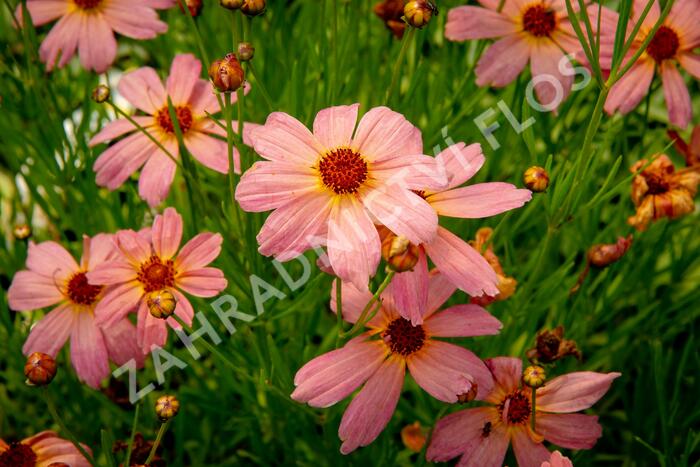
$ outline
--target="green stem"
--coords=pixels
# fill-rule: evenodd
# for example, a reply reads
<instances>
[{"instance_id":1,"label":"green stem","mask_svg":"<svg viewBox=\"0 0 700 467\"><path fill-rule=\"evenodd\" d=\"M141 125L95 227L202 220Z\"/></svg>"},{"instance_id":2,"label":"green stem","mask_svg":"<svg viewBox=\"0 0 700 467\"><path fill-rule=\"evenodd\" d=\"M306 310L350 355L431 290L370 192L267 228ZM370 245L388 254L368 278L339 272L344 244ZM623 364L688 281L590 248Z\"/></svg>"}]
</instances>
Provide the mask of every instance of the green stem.
<instances>
[{"instance_id":1,"label":"green stem","mask_svg":"<svg viewBox=\"0 0 700 467\"><path fill-rule=\"evenodd\" d=\"M349 331L340 333L340 338L345 338L354 334L358 330L362 328L373 316L376 312L368 317L368 314L372 308L373 304L378 301L382 292L384 291L391 281L396 271L390 270L387 275L365 307L355 323Z\"/></svg>"},{"instance_id":2,"label":"green stem","mask_svg":"<svg viewBox=\"0 0 700 467\"><path fill-rule=\"evenodd\" d=\"M531 388L532 394L532 399L531 397L532 405L532 410L531 425L533 432L536 432L536 388L532 387L534 388Z\"/></svg>"},{"instance_id":3,"label":"green stem","mask_svg":"<svg viewBox=\"0 0 700 467\"><path fill-rule=\"evenodd\" d=\"M166 432L170 422L170 420L162 423L157 434L156 438L154 442L147 458L144 464L149 466L154 457L157 449L160 444L165 433Z\"/></svg>"},{"instance_id":4,"label":"green stem","mask_svg":"<svg viewBox=\"0 0 700 467\"><path fill-rule=\"evenodd\" d=\"M235 206L235 170L233 150L234 145L233 138L232 115L232 110L231 97L230 93L224 93L225 107L226 130L227 136L227 142L229 169L228 173L229 177L229 187L232 206Z\"/></svg>"},{"instance_id":5,"label":"green stem","mask_svg":"<svg viewBox=\"0 0 700 467\"><path fill-rule=\"evenodd\" d=\"M388 105L394 89L397 83L402 63L415 33L415 28L409 27L408 34L405 35L402 44L398 57L394 65L391 82L386 95L384 103Z\"/></svg>"},{"instance_id":6,"label":"green stem","mask_svg":"<svg viewBox=\"0 0 700 467\"><path fill-rule=\"evenodd\" d=\"M133 449L134 438L135 438L138 420L141 406L141 402L138 402L135 407L135 412L129 441L124 466L130 466L131 464L130 462Z\"/></svg>"},{"instance_id":7,"label":"green stem","mask_svg":"<svg viewBox=\"0 0 700 467\"><path fill-rule=\"evenodd\" d=\"M77 439L67 427L57 410L54 401L48 388L48 386L44 386L43 389L45 398L50 414L54 420L59 426L61 430L89 463L90 465L95 466L94 459L86 450L77 440Z\"/></svg>"}]
</instances>

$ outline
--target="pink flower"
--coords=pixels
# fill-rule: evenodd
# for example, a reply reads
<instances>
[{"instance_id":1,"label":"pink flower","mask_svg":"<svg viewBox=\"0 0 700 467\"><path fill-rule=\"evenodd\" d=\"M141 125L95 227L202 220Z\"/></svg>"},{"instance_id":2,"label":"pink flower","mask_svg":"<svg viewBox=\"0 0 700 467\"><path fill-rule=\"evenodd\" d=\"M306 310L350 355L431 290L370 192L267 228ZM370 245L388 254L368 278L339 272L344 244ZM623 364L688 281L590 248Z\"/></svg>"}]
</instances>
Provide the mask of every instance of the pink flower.
<instances>
[{"instance_id":1,"label":"pink flower","mask_svg":"<svg viewBox=\"0 0 700 467\"><path fill-rule=\"evenodd\" d=\"M121 320L132 311L137 310L137 342L144 353L150 352L153 346L163 346L167 339L167 324L176 329L180 328L179 323L171 317L166 320L155 318L150 314L146 300L149 293L157 291L166 290L173 294L177 302L174 313L190 326L194 313L191 303L180 291L199 297L213 297L226 288L227 282L221 270L206 266L218 256L221 250L222 238L220 234L201 233L188 242L178 251L181 241L183 226L182 217L172 208L167 208L162 215L156 216L151 230L140 233L130 230L119 231L115 236L115 242L119 253L117 257L100 265L88 274L89 283L104 283L113 286L96 307L95 313L97 321L104 326L108 327Z\"/></svg>"},{"instance_id":2,"label":"pink flower","mask_svg":"<svg viewBox=\"0 0 700 467\"><path fill-rule=\"evenodd\" d=\"M397 405L407 368L418 385L437 399L451 403L477 385L477 398L482 398L489 393L493 385L490 373L482 361L467 349L435 338L465 337L498 334L502 324L478 305L459 305L437 311L456 289L436 271L430 277L429 293L429 310L422 325L413 325L401 316L395 306L396 297L386 292L382 295L383 303L376 316L368 323L369 331L351 340L343 347L320 356L310 361L297 372L294 381L296 388L290 397L315 407L328 407L351 395L358 387L363 386L345 411L339 429L339 435L342 442L341 453L346 454L373 441L387 425ZM355 322L370 299L371 293L359 290L351 284L344 282L342 293L342 314L346 321Z\"/></svg>"},{"instance_id":3,"label":"pink flower","mask_svg":"<svg viewBox=\"0 0 700 467\"><path fill-rule=\"evenodd\" d=\"M562 455L559 451L554 451L551 455L550 459L542 463L540 467L573 467L573 464L570 459Z\"/></svg>"},{"instance_id":4,"label":"pink flower","mask_svg":"<svg viewBox=\"0 0 700 467\"><path fill-rule=\"evenodd\" d=\"M611 89L605 104L605 109L610 115L617 111L623 114L630 113L648 93L656 70L660 74L670 123L682 128L688 127L692 114L691 100L687 87L677 67L677 63L695 78L700 78L700 55L692 52L700 45L700 9L697 0L677 0L666 18L643 53L629 70ZM655 1L636 37L625 64L639 48L660 16L659 4ZM647 3L643 0L634 0L629 28L638 21ZM614 24L608 28L616 28Z\"/></svg>"},{"instance_id":5,"label":"pink flower","mask_svg":"<svg viewBox=\"0 0 700 467\"><path fill-rule=\"evenodd\" d=\"M420 245L420 258L412 273L396 273L389 287L395 290L394 294L399 301L412 296L411 300L398 304L405 317L412 320L413 324L420 324L427 307L427 295L417 296L422 289L419 284L427 279L428 271L427 255L441 272L457 287L474 297L485 295L494 296L498 294L498 276L482 255L466 242L443 227L438 227L436 236L430 241ZM524 189L518 189L513 185L501 182L481 183L463 187L459 187L474 176L484 164L485 159L479 144L474 144L467 146L463 143L457 143L445 149L436 157L439 167L447 174L448 182L446 189L431 191L427 190L418 192L440 216L472 219L490 217L522 206L531 199L531 191Z\"/></svg>"},{"instance_id":6,"label":"pink flower","mask_svg":"<svg viewBox=\"0 0 700 467\"><path fill-rule=\"evenodd\" d=\"M82 67L99 73L105 72L115 60L117 48L114 32L136 39L151 39L167 31L167 24L159 20L156 8L168 8L175 5L175 0L27 0L27 7L34 25L39 26L59 19L41 45L39 52L41 60L46 63L48 71L52 70L59 56L58 67L64 67L78 50ZM17 10L17 17L21 22L21 5Z\"/></svg>"},{"instance_id":7,"label":"pink flower","mask_svg":"<svg viewBox=\"0 0 700 467\"><path fill-rule=\"evenodd\" d=\"M72 467L89 467L90 463L85 459L77 448L70 442L59 437L54 431L44 431L20 441L8 444L0 438L0 466L36 466L41 467L55 465L68 465ZM81 446L89 452L91 451L86 445Z\"/></svg>"},{"instance_id":8,"label":"pink flower","mask_svg":"<svg viewBox=\"0 0 700 467\"><path fill-rule=\"evenodd\" d=\"M221 111L210 82L200 78L201 64L192 54L176 55L171 66L170 74L164 87L155 70L149 67L140 68L124 75L118 85L119 92L134 106L149 115L132 117L136 122L143 127L175 157L179 158L179 148L174 126L170 116L168 102L169 96L175 110L185 146L195 159L207 167L221 173L227 173L229 168L226 142L211 135L226 136L225 131L206 115ZM99 156L94 165L97 184L113 190L122 185L131 175L143 166L139 180L139 194L152 208L167 198L177 165L168 155L126 119L119 119L109 124L90 140L91 147L130 133L130 135L111 146ZM234 164L236 172L240 172L239 154L234 150Z\"/></svg>"},{"instance_id":9,"label":"pink flower","mask_svg":"<svg viewBox=\"0 0 700 467\"><path fill-rule=\"evenodd\" d=\"M429 242L434 238L437 226L437 216L427 203L410 190L442 188L446 179L438 173L436 159L423 154L421 132L400 114L385 107L373 108L364 115L355 129L359 104L327 108L318 113L313 124L313 133L297 120L287 114L278 112L270 114L264 126L252 131L250 137L256 152L268 160L258 162L244 174L236 190L236 198L244 210L256 212L273 210L257 237L262 255L273 255L282 262L291 259L311 248L326 245L331 266L340 278L363 288L374 273L380 259L380 241L374 223L379 222L414 243Z\"/></svg>"},{"instance_id":10,"label":"pink flower","mask_svg":"<svg viewBox=\"0 0 700 467\"><path fill-rule=\"evenodd\" d=\"M519 358L497 357L486 361L494 378L494 387L484 400L492 405L458 411L437 421L427 453L428 461L445 461L461 455L460 465L479 467L500 467L511 441L519 467L541 467L544 462L550 460L550 453L541 443L545 439L559 446L574 449L590 449L601 435L602 429L595 416L573 413L589 408L603 396L620 373L576 372L556 377L537 390L536 407L536 431L531 429L531 390L521 388L522 364Z\"/></svg>"},{"instance_id":11,"label":"pink flower","mask_svg":"<svg viewBox=\"0 0 700 467\"><path fill-rule=\"evenodd\" d=\"M113 326L106 328L99 327L94 317L94 309L106 293L104 285L90 285L85 275L113 257L114 253L111 235L99 234L92 238L83 236L83 254L79 265L61 245L51 241L35 244L30 242L27 261L27 270L20 271L15 274L8 295L10 308L19 311L28 311L58 305L33 327L23 347L23 354L28 355L34 352L42 352L55 357L70 336L71 361L80 380L97 389L101 381L110 374L109 359L121 366L134 357L140 367L144 362L136 343L133 326L125 317L115 321Z\"/></svg>"}]
</instances>

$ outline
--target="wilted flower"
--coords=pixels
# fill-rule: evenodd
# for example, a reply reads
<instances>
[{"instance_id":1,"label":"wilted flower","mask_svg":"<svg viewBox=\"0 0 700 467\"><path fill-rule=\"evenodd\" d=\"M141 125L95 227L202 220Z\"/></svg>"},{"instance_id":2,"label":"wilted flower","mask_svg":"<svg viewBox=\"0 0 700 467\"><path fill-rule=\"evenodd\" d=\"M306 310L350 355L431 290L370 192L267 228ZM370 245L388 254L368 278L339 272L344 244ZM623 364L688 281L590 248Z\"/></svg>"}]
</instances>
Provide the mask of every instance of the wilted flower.
<instances>
[{"instance_id":1,"label":"wilted flower","mask_svg":"<svg viewBox=\"0 0 700 467\"><path fill-rule=\"evenodd\" d=\"M163 422L167 421L173 418L178 414L180 407L180 403L176 396L170 395L163 395L157 399L155 406L155 412L159 419Z\"/></svg>"},{"instance_id":2,"label":"wilted flower","mask_svg":"<svg viewBox=\"0 0 700 467\"><path fill-rule=\"evenodd\" d=\"M30 354L24 367L24 374L27 378L28 382L34 385L39 386L47 385L52 381L56 374L57 370L56 362L52 356L39 352L35 352Z\"/></svg>"},{"instance_id":3,"label":"wilted flower","mask_svg":"<svg viewBox=\"0 0 700 467\"><path fill-rule=\"evenodd\" d=\"M406 26L405 20L403 20L405 0L384 0L381 2L376 4L373 9L374 13L381 19L383 20L386 26L397 38L402 39Z\"/></svg>"},{"instance_id":4,"label":"wilted flower","mask_svg":"<svg viewBox=\"0 0 700 467\"><path fill-rule=\"evenodd\" d=\"M429 0L409 0L404 7L404 17L407 23L412 26L417 28L421 28L429 23L433 15L436 15L438 11L437 8L433 2Z\"/></svg>"},{"instance_id":5,"label":"wilted flower","mask_svg":"<svg viewBox=\"0 0 700 467\"><path fill-rule=\"evenodd\" d=\"M690 141L688 142L684 141L680 135L674 130L668 130L668 135L674 142L675 149L684 156L688 167L693 166L700 165L700 124L695 126L692 132Z\"/></svg>"},{"instance_id":6,"label":"wilted flower","mask_svg":"<svg viewBox=\"0 0 700 467\"><path fill-rule=\"evenodd\" d=\"M497 285L498 293L494 296L484 295L477 297L472 297L471 302L484 306L497 301L505 300L514 294L517 286L517 280L512 277L506 276L499 259L493 251L492 245L489 242L494 230L488 227L479 228L475 236L475 241L469 241L470 245L483 256L496 273L498 281ZM488 245L485 250L484 245Z\"/></svg>"},{"instance_id":7,"label":"wilted flower","mask_svg":"<svg viewBox=\"0 0 700 467\"><path fill-rule=\"evenodd\" d=\"M401 438L404 445L410 450L417 453L421 452L426 442L428 431L417 421L412 424L406 426L401 431Z\"/></svg>"},{"instance_id":8,"label":"wilted flower","mask_svg":"<svg viewBox=\"0 0 700 467\"><path fill-rule=\"evenodd\" d=\"M189 13L193 17L199 16L203 7L203 0L178 0L178 5L184 14L183 3L184 3Z\"/></svg>"},{"instance_id":9,"label":"wilted flower","mask_svg":"<svg viewBox=\"0 0 700 467\"><path fill-rule=\"evenodd\" d=\"M97 103L103 103L107 101L110 97L111 92L109 87L100 83L93 91L91 96L93 100Z\"/></svg>"},{"instance_id":10,"label":"wilted flower","mask_svg":"<svg viewBox=\"0 0 700 467\"><path fill-rule=\"evenodd\" d=\"M90 463L70 441L60 438L54 431L44 431L18 442L7 443L0 438L0 466L7 467L29 467L40 466L65 465L72 467L90 467ZM80 444L87 452L91 452L87 446Z\"/></svg>"},{"instance_id":11,"label":"wilted flower","mask_svg":"<svg viewBox=\"0 0 700 467\"><path fill-rule=\"evenodd\" d=\"M546 364L552 363L567 356L573 356L581 360L581 354L574 340L564 339L564 329L561 325L552 330L544 330L537 334L535 347L527 351L527 356L530 361Z\"/></svg>"},{"instance_id":12,"label":"wilted flower","mask_svg":"<svg viewBox=\"0 0 700 467\"><path fill-rule=\"evenodd\" d=\"M131 447L131 467L140 466L146 466L145 462L146 462L153 447L154 441L146 440L141 433L135 433ZM156 452L147 467L166 467L166 463L161 457L159 453L161 450L162 445L160 445L156 448ZM112 452L115 453L126 452L129 448L129 442L120 440L115 442L112 448Z\"/></svg>"},{"instance_id":13,"label":"wilted flower","mask_svg":"<svg viewBox=\"0 0 700 467\"><path fill-rule=\"evenodd\" d=\"M636 209L636 214L628 219L628 223L641 231L645 230L650 222L665 217L673 219L693 212L695 208L694 199L700 179L700 167L692 167L676 171L674 166L668 156L662 154L655 159L635 177L632 183L631 197ZM633 165L630 170L634 174L647 165L648 160L642 159Z\"/></svg>"},{"instance_id":14,"label":"wilted flower","mask_svg":"<svg viewBox=\"0 0 700 467\"><path fill-rule=\"evenodd\" d=\"M523 181L526 187L534 192L544 192L548 188L550 179L549 180L549 175L543 167L536 166L532 166L525 171L523 175Z\"/></svg>"},{"instance_id":15,"label":"wilted flower","mask_svg":"<svg viewBox=\"0 0 700 467\"><path fill-rule=\"evenodd\" d=\"M217 91L228 93L234 92L242 86L244 82L244 72L237 58L233 53L229 53L222 59L215 60L210 66L208 72L211 81Z\"/></svg>"},{"instance_id":16,"label":"wilted flower","mask_svg":"<svg viewBox=\"0 0 700 467\"><path fill-rule=\"evenodd\" d=\"M605 267L619 260L627 251L630 247L633 241L632 234L627 237L619 237L616 243L610 244L596 244L591 247L588 252L588 260L591 265L601 268Z\"/></svg>"}]
</instances>

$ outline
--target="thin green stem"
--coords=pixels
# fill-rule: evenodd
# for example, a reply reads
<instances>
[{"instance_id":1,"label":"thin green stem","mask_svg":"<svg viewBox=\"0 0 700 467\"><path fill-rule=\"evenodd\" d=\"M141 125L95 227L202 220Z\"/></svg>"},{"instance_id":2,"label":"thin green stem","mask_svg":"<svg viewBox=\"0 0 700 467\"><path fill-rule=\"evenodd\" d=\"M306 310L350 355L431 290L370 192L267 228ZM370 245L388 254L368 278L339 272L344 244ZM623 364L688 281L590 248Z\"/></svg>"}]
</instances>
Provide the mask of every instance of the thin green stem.
<instances>
[{"instance_id":1,"label":"thin green stem","mask_svg":"<svg viewBox=\"0 0 700 467\"><path fill-rule=\"evenodd\" d=\"M235 176L234 155L233 151L234 145L233 138L232 115L232 110L231 97L230 93L224 93L225 106L224 110L226 122L227 146L227 151L229 166L228 176L229 180L229 187L232 206L235 206Z\"/></svg>"},{"instance_id":2,"label":"thin green stem","mask_svg":"<svg viewBox=\"0 0 700 467\"><path fill-rule=\"evenodd\" d=\"M57 410L52 396L47 386L44 386L43 389L45 398L50 415L59 426L62 432L68 437L71 442L92 466L96 465L92 457L83 446L79 443L77 439L67 427Z\"/></svg>"},{"instance_id":3,"label":"thin green stem","mask_svg":"<svg viewBox=\"0 0 700 467\"><path fill-rule=\"evenodd\" d=\"M415 28L409 27L408 33L404 37L401 48L393 69L391 81L385 97L385 104L389 104L393 91L397 84L400 73L402 63L407 52L413 37L415 34Z\"/></svg>"},{"instance_id":4,"label":"thin green stem","mask_svg":"<svg viewBox=\"0 0 700 467\"><path fill-rule=\"evenodd\" d=\"M127 450L126 456L124 464L126 466L130 466L132 462L130 462L133 449L134 440L136 433L137 426L141 405L140 401L136 404L135 409L134 417L133 419L131 432L128 445Z\"/></svg>"},{"instance_id":5,"label":"thin green stem","mask_svg":"<svg viewBox=\"0 0 700 467\"><path fill-rule=\"evenodd\" d=\"M532 403L532 410L531 425L533 432L536 432L536 388L533 387L532 389L531 387L532 395L531 399Z\"/></svg>"},{"instance_id":6,"label":"thin green stem","mask_svg":"<svg viewBox=\"0 0 700 467\"><path fill-rule=\"evenodd\" d=\"M373 304L378 301L382 292L384 291L391 281L395 273L396 272L390 269L387 275L365 307L355 323L349 331L340 333L340 338L345 338L354 334L358 330L365 326L365 325L373 316L368 317L368 314L372 308Z\"/></svg>"},{"instance_id":7,"label":"thin green stem","mask_svg":"<svg viewBox=\"0 0 700 467\"><path fill-rule=\"evenodd\" d=\"M160 427L155 440L152 446L148 456L145 462L145 465L149 465L153 459L165 433L166 432L170 422L170 420L162 423Z\"/></svg>"}]
</instances>

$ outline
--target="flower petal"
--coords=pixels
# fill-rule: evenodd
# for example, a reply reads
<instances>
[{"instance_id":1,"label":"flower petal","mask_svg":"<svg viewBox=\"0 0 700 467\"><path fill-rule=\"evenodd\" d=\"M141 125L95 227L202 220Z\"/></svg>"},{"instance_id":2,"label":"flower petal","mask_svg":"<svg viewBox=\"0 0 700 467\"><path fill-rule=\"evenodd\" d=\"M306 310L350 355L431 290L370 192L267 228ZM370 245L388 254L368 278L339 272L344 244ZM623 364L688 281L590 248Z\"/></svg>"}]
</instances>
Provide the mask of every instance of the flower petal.
<instances>
[{"instance_id":1,"label":"flower petal","mask_svg":"<svg viewBox=\"0 0 700 467\"><path fill-rule=\"evenodd\" d=\"M68 303L60 305L50 312L42 319L31 328L29 335L23 346L22 351L26 356L34 352L40 352L48 354L55 358L59 351L63 346L69 337L77 319L78 312L74 311L73 306Z\"/></svg>"},{"instance_id":2,"label":"flower petal","mask_svg":"<svg viewBox=\"0 0 700 467\"><path fill-rule=\"evenodd\" d=\"M353 104L351 105L330 107L319 111L315 118L313 125L313 133L320 143L327 148L336 148L349 146L357 120L359 104Z\"/></svg>"},{"instance_id":3,"label":"flower petal","mask_svg":"<svg viewBox=\"0 0 700 467\"><path fill-rule=\"evenodd\" d=\"M152 231L152 242L154 251L161 259L166 260L172 258L178 250L182 237L183 223L182 218L173 207L168 207L162 215L157 215L154 221Z\"/></svg>"},{"instance_id":4,"label":"flower petal","mask_svg":"<svg viewBox=\"0 0 700 467\"><path fill-rule=\"evenodd\" d=\"M147 201L150 207L155 207L167 198L176 170L176 164L166 154L161 151L156 151L148 160L142 169L139 181L139 193L142 198Z\"/></svg>"},{"instance_id":5,"label":"flower petal","mask_svg":"<svg viewBox=\"0 0 700 467\"><path fill-rule=\"evenodd\" d=\"M465 143L461 142L452 145L440 152L436 157L438 164L443 166L448 178L448 189L455 188L470 179L480 170L483 165L485 160L480 143L475 143L468 146Z\"/></svg>"},{"instance_id":6,"label":"flower petal","mask_svg":"<svg viewBox=\"0 0 700 467\"><path fill-rule=\"evenodd\" d=\"M131 132L137 131L139 129L131 122L124 118L107 123L96 135L91 138L89 145L91 147L101 144ZM133 116L132 119L144 128L151 126L154 122L153 118L149 116Z\"/></svg>"},{"instance_id":7,"label":"flower petal","mask_svg":"<svg viewBox=\"0 0 700 467\"><path fill-rule=\"evenodd\" d=\"M138 345L136 337L137 333L137 328L127 319L125 318L110 326L102 328L105 343L109 357L114 363L120 366L125 364L132 359L135 360L137 368L142 368L145 360L144 354Z\"/></svg>"},{"instance_id":8,"label":"flower petal","mask_svg":"<svg viewBox=\"0 0 700 467\"><path fill-rule=\"evenodd\" d=\"M205 166L220 173L226 174L229 170L228 151L228 147L226 142L199 131L190 131L186 136L185 141L185 145L195 159ZM235 173L240 173L240 157L237 149L233 148L234 169Z\"/></svg>"},{"instance_id":9,"label":"flower petal","mask_svg":"<svg viewBox=\"0 0 700 467\"><path fill-rule=\"evenodd\" d=\"M31 21L34 26L40 26L55 20L67 14L69 10L69 4L63 0L47 0L35 1L28 1L26 5L30 15ZM22 11L21 2L17 7L15 16L20 23L23 24Z\"/></svg>"},{"instance_id":10,"label":"flower petal","mask_svg":"<svg viewBox=\"0 0 700 467\"><path fill-rule=\"evenodd\" d=\"M366 113L360 121L351 145L369 162L378 162L384 159L404 155L423 154L421 131L413 125L401 114L386 107L375 107Z\"/></svg>"},{"instance_id":11,"label":"flower petal","mask_svg":"<svg viewBox=\"0 0 700 467\"><path fill-rule=\"evenodd\" d=\"M517 30L516 23L505 15L491 10L474 6L461 6L449 10L445 27L445 36L448 40L455 41L461 41L473 39L487 39L500 37L515 33Z\"/></svg>"},{"instance_id":12,"label":"flower petal","mask_svg":"<svg viewBox=\"0 0 700 467\"><path fill-rule=\"evenodd\" d=\"M360 195L363 204L379 221L397 235L402 235L415 245L431 241L435 236L437 225L437 215L431 206L418 195L398 185L382 185L365 192Z\"/></svg>"},{"instance_id":13,"label":"flower petal","mask_svg":"<svg viewBox=\"0 0 700 467\"><path fill-rule=\"evenodd\" d=\"M428 302L429 279L427 259L424 252L421 249L418 261L413 270L395 274L385 292L391 295L394 306L401 316L410 320L414 326L422 324L427 310Z\"/></svg>"},{"instance_id":14,"label":"flower petal","mask_svg":"<svg viewBox=\"0 0 700 467\"><path fill-rule=\"evenodd\" d=\"M60 302L65 298L54 278L26 270L17 272L14 276L7 295L10 309L17 311L27 311L42 308L56 304Z\"/></svg>"},{"instance_id":15,"label":"flower petal","mask_svg":"<svg viewBox=\"0 0 700 467\"><path fill-rule=\"evenodd\" d=\"M669 118L670 123L683 129L687 127L691 119L692 112L691 105L691 99L686 85L674 62L665 60L660 67L665 100L667 105Z\"/></svg>"},{"instance_id":16,"label":"flower petal","mask_svg":"<svg viewBox=\"0 0 700 467\"><path fill-rule=\"evenodd\" d=\"M526 38L521 34L511 34L493 43L480 58L475 71L477 78L476 82L478 86L485 86L504 87L513 81L522 72L530 57L530 47Z\"/></svg>"},{"instance_id":17,"label":"flower petal","mask_svg":"<svg viewBox=\"0 0 700 467\"><path fill-rule=\"evenodd\" d=\"M611 115L617 111L624 115L634 109L647 94L654 75L654 61L650 59L637 61L622 78L613 85L606 100L604 108L607 113Z\"/></svg>"},{"instance_id":18,"label":"flower petal","mask_svg":"<svg viewBox=\"0 0 700 467\"><path fill-rule=\"evenodd\" d=\"M138 132L127 137L106 149L97 159L93 165L93 169L96 173L96 183L111 190L115 190L120 186L150 158L155 152L159 150L155 144L142 133Z\"/></svg>"},{"instance_id":19,"label":"flower petal","mask_svg":"<svg viewBox=\"0 0 700 467\"><path fill-rule=\"evenodd\" d=\"M447 188L447 177L443 166L433 157L421 154L412 155L408 154L398 154L386 157L379 161L371 164L371 176L380 183L411 190L441 190Z\"/></svg>"},{"instance_id":20,"label":"flower petal","mask_svg":"<svg viewBox=\"0 0 700 467\"><path fill-rule=\"evenodd\" d=\"M166 32L168 28L167 24L159 20L158 14L153 10L151 5L145 4L135 4L131 2L106 2L103 7L104 17L112 29L118 33L125 36L136 39L153 39L157 34Z\"/></svg>"},{"instance_id":21,"label":"flower petal","mask_svg":"<svg viewBox=\"0 0 700 467\"><path fill-rule=\"evenodd\" d=\"M164 320L153 317L150 313L145 300L142 300L137 313L137 343L144 354L150 353L154 347L163 347L167 341L167 325Z\"/></svg>"},{"instance_id":22,"label":"flower petal","mask_svg":"<svg viewBox=\"0 0 700 467\"><path fill-rule=\"evenodd\" d=\"M570 94L573 82L573 74L564 75L561 70L561 63L570 63L564 53L554 41L547 39L542 39L534 42L531 51L531 71L533 78L534 88L539 105L546 110L556 110L559 106Z\"/></svg>"},{"instance_id":23,"label":"flower petal","mask_svg":"<svg viewBox=\"0 0 700 467\"><path fill-rule=\"evenodd\" d=\"M326 149L310 131L300 122L286 113L280 112L273 112L267 117L266 124L251 131L250 135L251 141L256 152L265 159L283 162L290 162L313 166L321 154L325 153Z\"/></svg>"},{"instance_id":24,"label":"flower petal","mask_svg":"<svg viewBox=\"0 0 700 467\"><path fill-rule=\"evenodd\" d=\"M598 422L598 417L589 415L579 414L562 414L540 413L538 411L536 419L536 432L544 436L546 440L559 446L571 449L590 449L595 445L597 440L602 434L602 428Z\"/></svg>"},{"instance_id":25,"label":"flower petal","mask_svg":"<svg viewBox=\"0 0 700 467\"><path fill-rule=\"evenodd\" d=\"M261 161L256 163L244 173L236 188L235 198L243 210L250 212L261 212L275 209L302 196L318 189L320 183L318 174L310 167L283 162L271 161Z\"/></svg>"},{"instance_id":26,"label":"flower petal","mask_svg":"<svg viewBox=\"0 0 700 467\"><path fill-rule=\"evenodd\" d=\"M209 267L189 270L180 274L176 277L176 285L183 290L191 295L198 297L212 297L217 295L227 287L227 281L224 277L223 273L220 269Z\"/></svg>"},{"instance_id":27,"label":"flower petal","mask_svg":"<svg viewBox=\"0 0 700 467\"><path fill-rule=\"evenodd\" d=\"M166 82L166 92L170 97L174 105L180 105L187 104L193 92L194 87L199 80L201 69L201 62L191 54L177 54L172 62L169 75Z\"/></svg>"},{"instance_id":28,"label":"flower petal","mask_svg":"<svg viewBox=\"0 0 700 467\"><path fill-rule=\"evenodd\" d=\"M550 452L544 447L542 443L537 443L533 441L528 433L529 427L525 428L519 427L512 431L512 444L519 467L541 467L542 463L550 459Z\"/></svg>"},{"instance_id":29,"label":"flower petal","mask_svg":"<svg viewBox=\"0 0 700 467\"><path fill-rule=\"evenodd\" d=\"M125 259L129 261L132 265L137 266L149 259L152 253L150 243L138 233L132 230L120 230L115 235L114 239L116 245L123 255Z\"/></svg>"},{"instance_id":30,"label":"flower petal","mask_svg":"<svg viewBox=\"0 0 700 467\"><path fill-rule=\"evenodd\" d=\"M502 328L502 323L481 306L471 304L453 306L430 316L424 323L424 329L428 334L439 337L469 337L487 335L495 335L499 333Z\"/></svg>"},{"instance_id":31,"label":"flower petal","mask_svg":"<svg viewBox=\"0 0 700 467\"><path fill-rule=\"evenodd\" d=\"M101 381L108 376L110 372L107 351L102 333L96 324L92 313L84 312L78 312L75 321L75 323L72 328L71 339L71 361L80 380L95 389L99 388Z\"/></svg>"},{"instance_id":32,"label":"flower petal","mask_svg":"<svg viewBox=\"0 0 700 467\"><path fill-rule=\"evenodd\" d=\"M220 234L206 232L197 235L187 242L180 251L174 262L174 267L180 271L187 271L201 268L208 265L220 255L223 239Z\"/></svg>"},{"instance_id":33,"label":"flower petal","mask_svg":"<svg viewBox=\"0 0 700 467\"><path fill-rule=\"evenodd\" d=\"M118 87L119 93L135 107L147 113L152 115L162 108L166 106L167 100L167 96L162 83L155 70L149 67L143 67L123 75L119 82Z\"/></svg>"},{"instance_id":34,"label":"flower petal","mask_svg":"<svg viewBox=\"0 0 700 467\"><path fill-rule=\"evenodd\" d=\"M54 25L40 46L39 53L41 61L45 63L48 71L53 69L59 56L58 67L63 67L72 59L78 46L81 30L81 15L73 12L65 15Z\"/></svg>"},{"instance_id":35,"label":"flower petal","mask_svg":"<svg viewBox=\"0 0 700 467\"><path fill-rule=\"evenodd\" d=\"M424 316L425 321L433 314L450 298L457 288L449 278L436 269L434 269L430 272L429 279L429 283L428 302L426 308L427 312Z\"/></svg>"},{"instance_id":36,"label":"flower petal","mask_svg":"<svg viewBox=\"0 0 700 467\"><path fill-rule=\"evenodd\" d=\"M55 279L56 283L60 283L68 279L71 275L80 269L76 261L64 247L57 243L52 241L46 241L38 244L31 242L29 243L28 254L26 265L29 270Z\"/></svg>"},{"instance_id":37,"label":"flower petal","mask_svg":"<svg viewBox=\"0 0 700 467\"><path fill-rule=\"evenodd\" d=\"M105 19L103 15L97 14L91 14L86 20L82 22L81 30L78 44L80 60L83 67L88 70L93 70L97 73L104 73L115 60L117 51L117 43L111 27Z\"/></svg>"},{"instance_id":38,"label":"flower petal","mask_svg":"<svg viewBox=\"0 0 700 467\"><path fill-rule=\"evenodd\" d=\"M566 374L553 379L537 390L537 409L545 412L564 413L575 412L589 408L601 398L608 390L613 380L622 375L616 372L606 374L587 371Z\"/></svg>"},{"instance_id":39,"label":"flower petal","mask_svg":"<svg viewBox=\"0 0 700 467\"><path fill-rule=\"evenodd\" d=\"M522 362L519 358L509 357L495 357L484 361L491 372L493 376L495 384L507 394L512 392L519 388L522 375ZM537 409L542 411L539 401L539 396L537 402Z\"/></svg>"},{"instance_id":40,"label":"flower petal","mask_svg":"<svg viewBox=\"0 0 700 467\"><path fill-rule=\"evenodd\" d=\"M97 321L100 326L105 327L111 326L122 319L130 313L136 310L139 302L144 294L143 288L136 282L129 282L117 286L110 290L105 295L97 304L95 310L95 316Z\"/></svg>"},{"instance_id":41,"label":"flower petal","mask_svg":"<svg viewBox=\"0 0 700 467\"><path fill-rule=\"evenodd\" d=\"M438 214L444 216L462 218L481 218L493 216L522 206L531 199L532 193L526 189L517 189L514 185L500 182L490 182L477 184L445 191L429 196L428 201Z\"/></svg>"}]
</instances>

